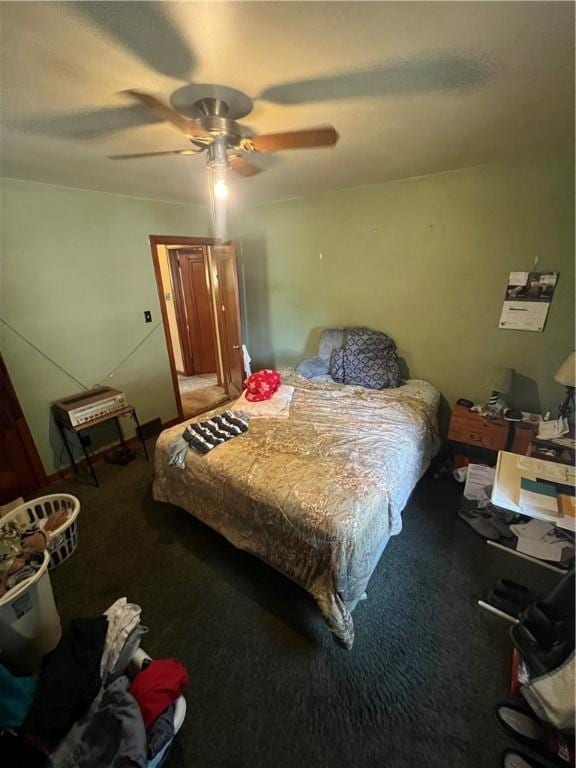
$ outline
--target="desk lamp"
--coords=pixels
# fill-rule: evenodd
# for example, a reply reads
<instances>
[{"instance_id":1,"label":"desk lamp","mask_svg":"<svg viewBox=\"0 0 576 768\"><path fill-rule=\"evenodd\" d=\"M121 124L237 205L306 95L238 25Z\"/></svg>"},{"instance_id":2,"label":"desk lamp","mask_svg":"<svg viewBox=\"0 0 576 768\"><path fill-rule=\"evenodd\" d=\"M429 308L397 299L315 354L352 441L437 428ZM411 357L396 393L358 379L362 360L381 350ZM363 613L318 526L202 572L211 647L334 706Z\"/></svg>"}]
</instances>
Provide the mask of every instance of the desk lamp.
<instances>
[{"instance_id":1,"label":"desk lamp","mask_svg":"<svg viewBox=\"0 0 576 768\"><path fill-rule=\"evenodd\" d=\"M572 352L566 359L560 367L554 376L554 380L566 387L566 394L564 399L559 406L559 416L563 418L569 418L573 416L575 409L576 366L576 353Z\"/></svg>"}]
</instances>

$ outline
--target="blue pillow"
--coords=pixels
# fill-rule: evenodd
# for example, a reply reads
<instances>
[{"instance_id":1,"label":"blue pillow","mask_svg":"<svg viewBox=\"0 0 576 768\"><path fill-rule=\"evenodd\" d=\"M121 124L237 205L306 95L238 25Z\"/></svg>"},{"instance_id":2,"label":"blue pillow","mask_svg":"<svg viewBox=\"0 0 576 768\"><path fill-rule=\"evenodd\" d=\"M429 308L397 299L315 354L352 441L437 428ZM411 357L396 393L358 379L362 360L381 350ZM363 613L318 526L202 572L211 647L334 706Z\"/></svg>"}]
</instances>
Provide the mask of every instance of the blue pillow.
<instances>
[{"instance_id":1,"label":"blue pillow","mask_svg":"<svg viewBox=\"0 0 576 768\"><path fill-rule=\"evenodd\" d=\"M319 357L302 360L298 365L295 371L306 378L310 379L328 374L329 370L329 363Z\"/></svg>"}]
</instances>

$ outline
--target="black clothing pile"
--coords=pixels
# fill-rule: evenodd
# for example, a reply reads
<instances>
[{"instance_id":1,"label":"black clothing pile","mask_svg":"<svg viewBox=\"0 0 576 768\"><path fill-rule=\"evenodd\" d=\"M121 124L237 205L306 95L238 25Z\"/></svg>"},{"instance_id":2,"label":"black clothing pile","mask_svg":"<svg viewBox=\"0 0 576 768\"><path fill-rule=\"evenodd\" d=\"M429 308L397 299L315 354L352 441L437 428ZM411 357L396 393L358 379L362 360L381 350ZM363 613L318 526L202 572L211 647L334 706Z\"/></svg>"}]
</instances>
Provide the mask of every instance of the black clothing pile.
<instances>
[{"instance_id":1,"label":"black clothing pile","mask_svg":"<svg viewBox=\"0 0 576 768\"><path fill-rule=\"evenodd\" d=\"M35 698L23 729L41 743L53 748L70 729L78 717L85 713L101 687L100 664L107 632L108 622L104 615L94 618L76 619L71 622L56 648L44 657Z\"/></svg>"}]
</instances>

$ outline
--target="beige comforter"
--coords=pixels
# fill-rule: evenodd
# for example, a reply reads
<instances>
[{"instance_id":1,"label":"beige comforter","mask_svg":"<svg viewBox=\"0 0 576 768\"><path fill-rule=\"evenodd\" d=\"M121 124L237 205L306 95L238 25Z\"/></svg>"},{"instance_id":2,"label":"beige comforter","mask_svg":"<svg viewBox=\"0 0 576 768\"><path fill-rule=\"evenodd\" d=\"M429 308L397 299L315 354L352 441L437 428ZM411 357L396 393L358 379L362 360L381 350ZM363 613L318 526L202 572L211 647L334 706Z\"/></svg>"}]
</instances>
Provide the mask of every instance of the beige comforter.
<instances>
[{"instance_id":1,"label":"beige comforter","mask_svg":"<svg viewBox=\"0 0 576 768\"><path fill-rule=\"evenodd\" d=\"M379 391L327 382L310 381L292 372L283 372L283 382L296 386L288 419L252 418L248 432L202 455L191 449L187 454L185 471L168 463L171 445L183 433L183 423L161 433L155 453L154 498L182 507L226 537L234 546L252 553L309 591L315 598L331 630L350 649L355 638L351 611L362 596L388 538L401 531L401 513L409 496L437 449L436 413L439 393L428 383L411 379L401 388ZM213 411L234 410L234 404Z\"/></svg>"}]
</instances>

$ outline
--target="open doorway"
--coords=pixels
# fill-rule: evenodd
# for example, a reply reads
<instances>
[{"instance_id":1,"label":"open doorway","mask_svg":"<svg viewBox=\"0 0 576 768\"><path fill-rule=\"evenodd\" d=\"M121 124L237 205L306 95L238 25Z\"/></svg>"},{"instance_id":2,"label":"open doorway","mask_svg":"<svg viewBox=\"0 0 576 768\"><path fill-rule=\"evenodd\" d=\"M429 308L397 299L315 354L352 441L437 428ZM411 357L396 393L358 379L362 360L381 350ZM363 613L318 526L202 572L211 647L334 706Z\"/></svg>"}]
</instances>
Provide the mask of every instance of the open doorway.
<instances>
[{"instance_id":1,"label":"open doorway","mask_svg":"<svg viewBox=\"0 0 576 768\"><path fill-rule=\"evenodd\" d=\"M244 376L242 357L235 252L231 243L216 245L212 239L161 236L151 236L150 240L175 393L180 418L191 418L235 397L240 393Z\"/></svg>"}]
</instances>

